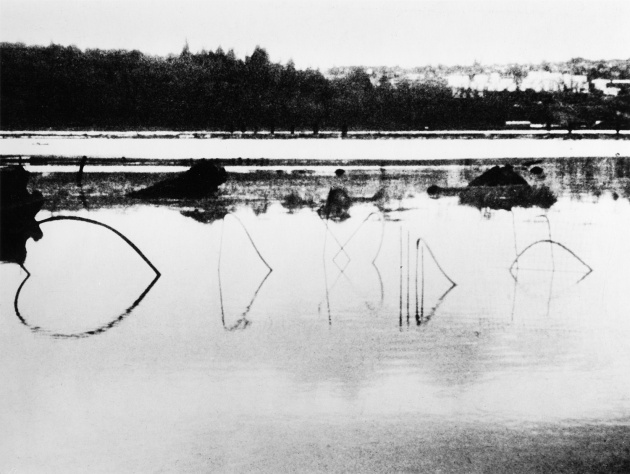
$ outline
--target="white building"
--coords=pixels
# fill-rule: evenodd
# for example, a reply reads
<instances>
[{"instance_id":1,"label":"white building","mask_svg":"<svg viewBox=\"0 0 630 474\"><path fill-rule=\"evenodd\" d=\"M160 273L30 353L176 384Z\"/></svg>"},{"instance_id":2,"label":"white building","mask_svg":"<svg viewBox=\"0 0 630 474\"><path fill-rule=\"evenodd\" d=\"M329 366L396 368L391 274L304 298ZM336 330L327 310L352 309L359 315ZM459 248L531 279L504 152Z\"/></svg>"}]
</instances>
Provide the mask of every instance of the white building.
<instances>
[{"instance_id":1,"label":"white building","mask_svg":"<svg viewBox=\"0 0 630 474\"><path fill-rule=\"evenodd\" d=\"M559 92L567 90L580 93L587 93L589 89L587 77L583 75L575 75L542 71L530 71L526 77L522 79L520 85L517 85L515 78L511 76L502 75L496 72L488 74L477 74L470 78L466 75L460 74L455 74L447 76L447 84L452 90L454 94L467 90L482 92L487 91L500 91L533 90L539 92Z\"/></svg>"},{"instance_id":2,"label":"white building","mask_svg":"<svg viewBox=\"0 0 630 474\"><path fill-rule=\"evenodd\" d=\"M613 96L617 96L621 90L622 87L630 87L630 80L618 79L611 79L599 78L591 81L594 89L602 91L604 95Z\"/></svg>"},{"instance_id":3,"label":"white building","mask_svg":"<svg viewBox=\"0 0 630 474\"><path fill-rule=\"evenodd\" d=\"M559 92L567 90L578 93L584 93L588 92L588 78L584 75L573 75L566 73L543 71L530 71L523 80L520 86L521 90L533 90L539 92Z\"/></svg>"}]
</instances>

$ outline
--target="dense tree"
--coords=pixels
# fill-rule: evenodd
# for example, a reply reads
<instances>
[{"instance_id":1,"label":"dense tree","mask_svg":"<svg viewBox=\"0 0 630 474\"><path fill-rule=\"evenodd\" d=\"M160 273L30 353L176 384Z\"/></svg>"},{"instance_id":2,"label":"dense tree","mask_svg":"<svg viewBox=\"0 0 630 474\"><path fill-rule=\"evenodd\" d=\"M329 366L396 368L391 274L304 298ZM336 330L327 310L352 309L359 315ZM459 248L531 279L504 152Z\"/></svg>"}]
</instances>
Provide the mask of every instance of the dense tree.
<instances>
[{"instance_id":1,"label":"dense tree","mask_svg":"<svg viewBox=\"0 0 630 474\"><path fill-rule=\"evenodd\" d=\"M231 50L226 53L221 49L192 53L186 44L179 55L164 57L149 56L137 51L80 49L52 44L47 47L2 43L0 47L0 126L4 129L114 129L263 130L346 130L359 129L384 130L489 128L502 127L506 120L529 120L543 122L561 119L588 123L597 120L623 120L630 115L630 97L607 98L594 94L515 92L470 93L467 98L454 98L440 78L453 71L447 67L419 68L426 79L420 83L400 82L394 87L388 78L368 73L362 68L341 68L333 79L327 79L318 71L296 69L292 61L285 65L272 63L265 49L258 47L242 61ZM562 67L575 73L587 71L590 77L630 77L630 63L600 64L576 58ZM524 70L515 66L510 72L516 77L523 77ZM481 70L482 66L477 63L472 68Z\"/></svg>"}]
</instances>

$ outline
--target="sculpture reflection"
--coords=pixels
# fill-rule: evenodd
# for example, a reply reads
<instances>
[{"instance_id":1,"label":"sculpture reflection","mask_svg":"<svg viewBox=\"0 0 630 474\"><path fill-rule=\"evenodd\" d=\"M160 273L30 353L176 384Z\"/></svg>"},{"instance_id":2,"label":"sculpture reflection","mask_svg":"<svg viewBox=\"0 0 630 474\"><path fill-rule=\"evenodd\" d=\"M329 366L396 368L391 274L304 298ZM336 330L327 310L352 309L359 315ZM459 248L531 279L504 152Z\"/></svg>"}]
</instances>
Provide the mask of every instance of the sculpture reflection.
<instances>
[{"instance_id":1,"label":"sculpture reflection","mask_svg":"<svg viewBox=\"0 0 630 474\"><path fill-rule=\"evenodd\" d=\"M226 214L224 218L221 232L217 270L219 293L221 316L221 321L223 326L226 331L244 330L252 323L246 318L251 310L257 298L260 291L271 274L273 270L264 258L255 244L251 235L241 220L236 215L230 214ZM223 292L221 267L222 263L223 245L225 225L225 218L230 217L235 219L245 233L252 247L262 262L266 267L268 271L264 276L255 290L251 299L242 313L240 318L233 324L229 324L226 322Z\"/></svg>"},{"instance_id":2,"label":"sculpture reflection","mask_svg":"<svg viewBox=\"0 0 630 474\"><path fill-rule=\"evenodd\" d=\"M326 216L319 213L326 230L324 238L324 244L322 258L324 270L325 296L329 325L332 325L332 315L330 301L330 296L333 290L339 282L343 279L349 284L351 290L363 300L367 309L372 312L382 307L384 300L384 288L381 274L376 262L381 250L383 242L385 226L385 221L382 212L373 212L368 214L355 230L350 235L343 243L339 240L329 225L329 220ZM370 263L376 274L379 283L380 293L380 300L377 308L368 302L368 298L358 290L346 272L346 270L351 263L352 259L346 248L359 233L366 223L376 216L381 223L381 229L378 247ZM335 253L331 260L337 266L338 273L334 281L329 286L327 265L326 250L329 234L339 248ZM321 311L321 302L319 306ZM346 258L341 259L342 256Z\"/></svg>"},{"instance_id":3,"label":"sculpture reflection","mask_svg":"<svg viewBox=\"0 0 630 474\"><path fill-rule=\"evenodd\" d=\"M153 287L161 275L160 273L150 260L142 253L138 247L119 231L105 224L91 219L75 216L54 216L38 222L39 226L50 222L61 221L76 221L105 228L119 237L137 253L141 258L154 272L155 276L132 304L121 313L117 314L115 318L107 323L90 330L75 332L56 332L33 324L29 322L29 318L20 312L19 303L20 295L31 274L24 265L21 265L27 275L18 288L15 295L14 302L14 308L16 315L22 324L28 327L31 331L56 338L83 338L103 333L116 326L128 316L142 301Z\"/></svg>"},{"instance_id":4,"label":"sculpture reflection","mask_svg":"<svg viewBox=\"0 0 630 474\"><path fill-rule=\"evenodd\" d=\"M419 237L416 242L416 257L415 288L416 292L415 309L415 318L417 327L427 322L434 316L437 310L449 294L457 285L446 273L438 262L433 252L426 241ZM437 267L445 278L449 281L450 285L438 298L435 305L425 314L425 263L424 252L425 248ZM418 300L418 289L419 259L420 261L421 286L420 297L420 303Z\"/></svg>"}]
</instances>

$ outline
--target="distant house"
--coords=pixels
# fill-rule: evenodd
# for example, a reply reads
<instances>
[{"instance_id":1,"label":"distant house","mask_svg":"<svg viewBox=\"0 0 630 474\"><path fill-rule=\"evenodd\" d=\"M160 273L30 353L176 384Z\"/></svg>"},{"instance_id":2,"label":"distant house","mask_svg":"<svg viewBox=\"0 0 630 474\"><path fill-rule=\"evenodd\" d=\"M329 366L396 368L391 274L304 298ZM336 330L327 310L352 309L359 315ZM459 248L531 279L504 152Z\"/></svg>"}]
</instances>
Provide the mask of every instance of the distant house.
<instances>
[{"instance_id":1,"label":"distant house","mask_svg":"<svg viewBox=\"0 0 630 474\"><path fill-rule=\"evenodd\" d=\"M517 90L533 90L539 92L555 92L570 91L578 93L587 93L589 89L588 78L584 75L573 75L564 73L544 71L530 71L520 82L520 86L514 77L507 73L502 74L495 72L488 74L477 74L471 77L461 74L455 74L447 76L447 83L455 96L461 96L463 91L476 91L482 93L488 91L506 91L513 92Z\"/></svg>"},{"instance_id":2,"label":"distant house","mask_svg":"<svg viewBox=\"0 0 630 474\"><path fill-rule=\"evenodd\" d=\"M565 73L542 71L530 71L523 80L520 88L523 90L533 90L539 92L553 92L570 91L578 93L587 93L589 89L587 76L583 75L573 75Z\"/></svg>"},{"instance_id":3,"label":"distant house","mask_svg":"<svg viewBox=\"0 0 630 474\"><path fill-rule=\"evenodd\" d=\"M593 79L591 82L593 89L602 91L604 95L613 96L617 96L623 90L630 90L630 80L624 79L613 79L599 78L597 79Z\"/></svg>"}]
</instances>

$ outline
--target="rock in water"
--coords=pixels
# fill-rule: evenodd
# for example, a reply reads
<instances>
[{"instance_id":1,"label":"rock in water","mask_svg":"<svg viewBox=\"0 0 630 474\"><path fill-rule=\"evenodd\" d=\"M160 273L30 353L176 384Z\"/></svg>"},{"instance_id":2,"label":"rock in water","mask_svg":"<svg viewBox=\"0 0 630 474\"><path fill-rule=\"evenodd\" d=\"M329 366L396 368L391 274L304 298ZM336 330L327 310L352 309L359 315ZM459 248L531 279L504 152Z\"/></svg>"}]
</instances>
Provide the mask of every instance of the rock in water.
<instances>
[{"instance_id":1,"label":"rock in water","mask_svg":"<svg viewBox=\"0 0 630 474\"><path fill-rule=\"evenodd\" d=\"M468 185L469 187L484 186L529 186L528 182L520 175L515 171L511 165L507 164L502 167L498 166L493 167L471 181Z\"/></svg>"},{"instance_id":2,"label":"rock in water","mask_svg":"<svg viewBox=\"0 0 630 474\"><path fill-rule=\"evenodd\" d=\"M207 196L216 192L219 186L227 181L227 173L223 167L214 164L206 160L202 160L194 165L188 170L173 178L162 181L143 189L129 193L129 196L139 198L149 199L170 198L199 198Z\"/></svg>"},{"instance_id":3,"label":"rock in water","mask_svg":"<svg viewBox=\"0 0 630 474\"><path fill-rule=\"evenodd\" d=\"M535 206L543 208L549 208L558 200L550 189L544 186L540 187L531 187L523 177L514 171L513 167L509 164L502 167L495 166L471 181L468 186L459 192L460 203L476 207L480 209L484 208L510 210L514 207L521 207L525 208Z\"/></svg>"},{"instance_id":4,"label":"rock in water","mask_svg":"<svg viewBox=\"0 0 630 474\"><path fill-rule=\"evenodd\" d=\"M318 213L320 217L327 219L340 220L344 220L350 217L348 210L352 204L352 199L344 188L331 188L328 195L326 202L323 206L318 209Z\"/></svg>"}]
</instances>

